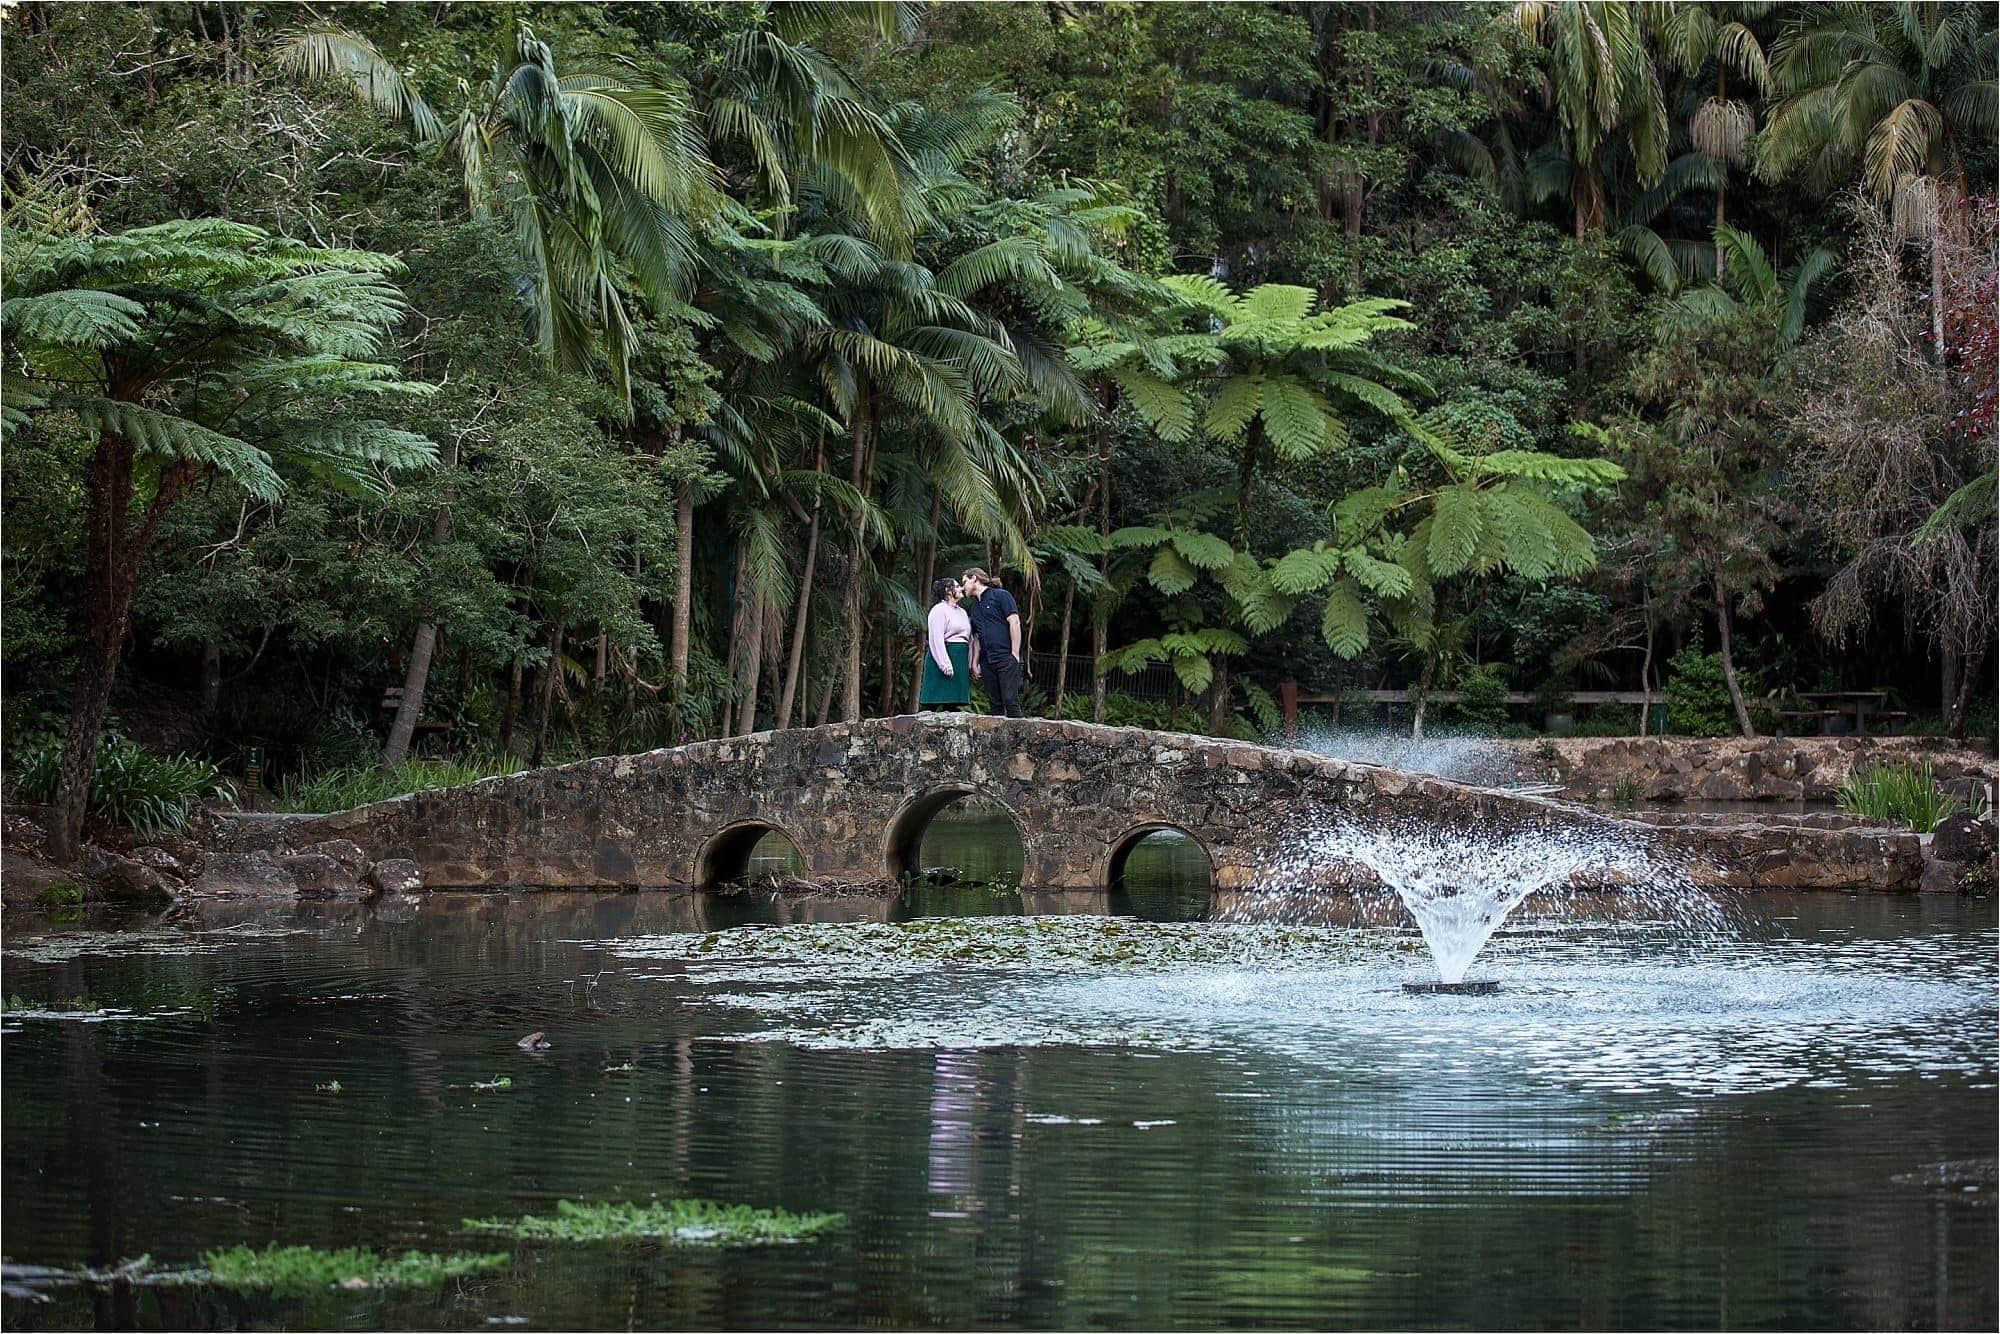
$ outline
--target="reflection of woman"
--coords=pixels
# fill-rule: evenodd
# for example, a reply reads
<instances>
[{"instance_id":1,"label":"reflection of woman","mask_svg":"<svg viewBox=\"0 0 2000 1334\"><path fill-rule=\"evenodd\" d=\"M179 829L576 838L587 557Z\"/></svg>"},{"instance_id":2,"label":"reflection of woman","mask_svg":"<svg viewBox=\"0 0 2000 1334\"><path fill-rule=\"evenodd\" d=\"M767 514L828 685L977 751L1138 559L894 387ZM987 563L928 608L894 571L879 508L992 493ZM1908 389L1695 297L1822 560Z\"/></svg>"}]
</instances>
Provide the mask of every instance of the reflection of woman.
<instances>
[{"instance_id":1,"label":"reflection of woman","mask_svg":"<svg viewBox=\"0 0 2000 1334\"><path fill-rule=\"evenodd\" d=\"M959 606L961 591L957 583L949 578L934 581L932 591L934 602L928 617L928 648L919 695L919 709L957 710L970 704L971 628L969 617Z\"/></svg>"}]
</instances>

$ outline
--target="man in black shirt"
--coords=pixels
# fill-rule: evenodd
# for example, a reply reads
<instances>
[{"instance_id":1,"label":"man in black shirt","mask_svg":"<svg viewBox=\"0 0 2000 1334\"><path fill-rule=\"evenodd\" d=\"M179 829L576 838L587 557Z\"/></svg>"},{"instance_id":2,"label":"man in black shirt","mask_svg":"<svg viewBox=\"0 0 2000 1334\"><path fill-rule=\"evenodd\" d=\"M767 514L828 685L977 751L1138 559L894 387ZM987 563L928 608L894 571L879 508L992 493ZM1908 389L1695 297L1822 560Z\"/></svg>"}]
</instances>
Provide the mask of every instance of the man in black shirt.
<instances>
[{"instance_id":1,"label":"man in black shirt","mask_svg":"<svg viewBox=\"0 0 2000 1334\"><path fill-rule=\"evenodd\" d=\"M979 645L973 669L976 677L984 674L996 711L1008 717L1021 718L1022 663L1020 659L1021 621L1017 601L1005 590L992 582L984 570L976 567L964 573L961 584L971 596L962 604L970 619L973 634Z\"/></svg>"}]
</instances>

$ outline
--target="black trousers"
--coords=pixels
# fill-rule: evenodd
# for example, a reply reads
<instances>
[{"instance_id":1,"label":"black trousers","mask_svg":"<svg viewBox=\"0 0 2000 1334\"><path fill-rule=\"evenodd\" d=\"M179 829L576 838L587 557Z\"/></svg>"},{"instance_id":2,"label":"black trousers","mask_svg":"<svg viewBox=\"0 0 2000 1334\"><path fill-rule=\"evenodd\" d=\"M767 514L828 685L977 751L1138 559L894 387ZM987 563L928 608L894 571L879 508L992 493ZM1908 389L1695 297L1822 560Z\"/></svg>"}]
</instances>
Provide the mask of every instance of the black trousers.
<instances>
[{"instance_id":1,"label":"black trousers","mask_svg":"<svg viewBox=\"0 0 2000 1334\"><path fill-rule=\"evenodd\" d=\"M1004 658L988 657L981 663L993 709L1003 716L1015 718L1022 717L1020 700L1023 680L1022 664L1019 659L1010 655Z\"/></svg>"}]
</instances>

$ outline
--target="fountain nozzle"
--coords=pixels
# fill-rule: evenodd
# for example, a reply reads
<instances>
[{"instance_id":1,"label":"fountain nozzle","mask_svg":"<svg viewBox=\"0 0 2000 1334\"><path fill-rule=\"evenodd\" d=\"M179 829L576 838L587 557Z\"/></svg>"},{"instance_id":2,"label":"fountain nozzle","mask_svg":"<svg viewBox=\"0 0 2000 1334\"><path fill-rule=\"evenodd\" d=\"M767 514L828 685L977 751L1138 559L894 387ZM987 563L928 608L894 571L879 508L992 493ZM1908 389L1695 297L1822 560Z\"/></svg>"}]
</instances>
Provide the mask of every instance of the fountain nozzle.
<instances>
[{"instance_id":1,"label":"fountain nozzle","mask_svg":"<svg viewBox=\"0 0 2000 1334\"><path fill-rule=\"evenodd\" d=\"M1402 985L1405 992L1416 994L1484 995L1498 993L1500 983L1489 980L1475 980L1454 982L1435 981L1431 982L1407 982Z\"/></svg>"}]
</instances>

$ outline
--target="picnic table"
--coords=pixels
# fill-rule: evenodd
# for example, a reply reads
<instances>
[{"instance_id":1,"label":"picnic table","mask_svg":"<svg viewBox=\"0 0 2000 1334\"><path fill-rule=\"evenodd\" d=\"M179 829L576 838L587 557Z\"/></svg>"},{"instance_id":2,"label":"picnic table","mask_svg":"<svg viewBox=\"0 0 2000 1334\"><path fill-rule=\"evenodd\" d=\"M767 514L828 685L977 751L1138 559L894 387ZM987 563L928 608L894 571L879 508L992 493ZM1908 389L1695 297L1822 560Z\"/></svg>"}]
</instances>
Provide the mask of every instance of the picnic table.
<instances>
[{"instance_id":1,"label":"picnic table","mask_svg":"<svg viewBox=\"0 0 2000 1334\"><path fill-rule=\"evenodd\" d=\"M1851 713L1853 718L1853 730L1856 735L1867 736L1866 716L1871 707L1878 706L1887 698L1885 691L1821 691L1817 692L1800 692L1798 697L1805 701L1820 701L1807 709L1780 711L1781 716L1817 717L1822 734L1835 734L1833 723Z\"/></svg>"}]
</instances>

